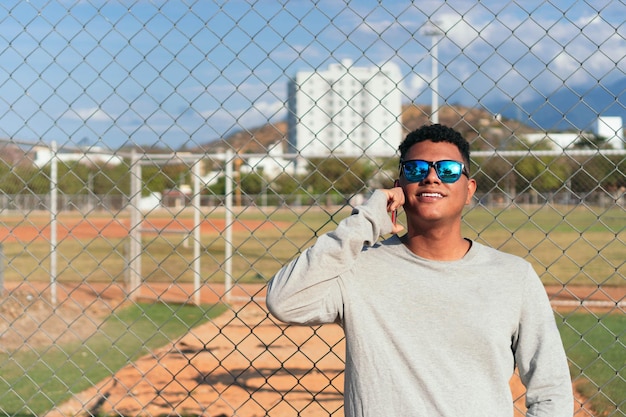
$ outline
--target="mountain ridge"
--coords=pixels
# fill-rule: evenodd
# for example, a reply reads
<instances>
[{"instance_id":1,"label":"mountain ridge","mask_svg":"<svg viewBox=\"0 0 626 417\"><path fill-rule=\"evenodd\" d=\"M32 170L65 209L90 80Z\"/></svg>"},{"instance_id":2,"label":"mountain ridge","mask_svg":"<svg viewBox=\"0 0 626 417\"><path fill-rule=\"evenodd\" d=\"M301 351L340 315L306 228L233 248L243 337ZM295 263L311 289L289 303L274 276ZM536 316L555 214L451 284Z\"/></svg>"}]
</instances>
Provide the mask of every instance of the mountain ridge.
<instances>
[{"instance_id":1,"label":"mountain ridge","mask_svg":"<svg viewBox=\"0 0 626 417\"><path fill-rule=\"evenodd\" d=\"M472 144L474 149L487 149L504 140L514 132L517 134L534 132L535 130L515 120L506 118L495 118L492 113L484 109L455 105L450 106L442 106L438 113L440 123L453 127L458 131ZM273 122L249 129L241 130L230 135L223 139L218 139L193 148L191 152L222 153L229 149L237 153L266 153L271 149L278 145L282 146L283 151L287 151L287 123L283 121ZM398 140L398 145L407 133L423 125L430 124L430 113L431 105L409 104L402 107L401 122L403 126L403 134Z\"/></svg>"},{"instance_id":2,"label":"mountain ridge","mask_svg":"<svg viewBox=\"0 0 626 417\"><path fill-rule=\"evenodd\" d=\"M536 90L533 97L520 102L516 105L511 99L505 100L495 100L484 104L485 108L494 114L501 114L508 118L520 120L525 117L524 123L535 129L545 131L589 131L595 129L595 123L599 116L619 116L626 121L626 77L605 85L599 83L574 87L562 87L545 96Z\"/></svg>"}]
</instances>

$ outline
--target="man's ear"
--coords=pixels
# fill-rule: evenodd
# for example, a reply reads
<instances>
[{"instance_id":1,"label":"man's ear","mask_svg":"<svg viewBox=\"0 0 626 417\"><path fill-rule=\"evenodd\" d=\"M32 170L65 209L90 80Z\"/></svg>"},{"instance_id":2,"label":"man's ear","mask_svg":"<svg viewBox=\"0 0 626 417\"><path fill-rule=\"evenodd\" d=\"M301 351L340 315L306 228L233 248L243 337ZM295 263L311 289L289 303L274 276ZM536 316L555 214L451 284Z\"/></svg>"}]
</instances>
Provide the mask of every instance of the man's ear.
<instances>
[{"instance_id":1,"label":"man's ear","mask_svg":"<svg viewBox=\"0 0 626 417\"><path fill-rule=\"evenodd\" d=\"M475 193L477 188L477 184L475 179L470 178L468 181L467 187L467 198L465 204L468 205L470 204Z\"/></svg>"}]
</instances>

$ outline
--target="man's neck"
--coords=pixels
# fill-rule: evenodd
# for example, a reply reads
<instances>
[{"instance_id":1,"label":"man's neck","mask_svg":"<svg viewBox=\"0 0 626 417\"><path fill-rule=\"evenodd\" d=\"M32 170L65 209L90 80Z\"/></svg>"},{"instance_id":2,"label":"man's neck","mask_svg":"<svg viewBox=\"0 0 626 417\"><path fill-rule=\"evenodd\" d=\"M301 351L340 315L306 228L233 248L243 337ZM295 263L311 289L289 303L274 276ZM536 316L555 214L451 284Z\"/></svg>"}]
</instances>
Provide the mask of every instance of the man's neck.
<instances>
[{"instance_id":1,"label":"man's neck","mask_svg":"<svg viewBox=\"0 0 626 417\"><path fill-rule=\"evenodd\" d=\"M439 231L431 231L426 232L414 233L409 232L401 238L402 241L409 250L418 256L428 259L440 261L449 261L458 260L464 257L471 247L471 241L463 238L460 233L454 233Z\"/></svg>"}]
</instances>

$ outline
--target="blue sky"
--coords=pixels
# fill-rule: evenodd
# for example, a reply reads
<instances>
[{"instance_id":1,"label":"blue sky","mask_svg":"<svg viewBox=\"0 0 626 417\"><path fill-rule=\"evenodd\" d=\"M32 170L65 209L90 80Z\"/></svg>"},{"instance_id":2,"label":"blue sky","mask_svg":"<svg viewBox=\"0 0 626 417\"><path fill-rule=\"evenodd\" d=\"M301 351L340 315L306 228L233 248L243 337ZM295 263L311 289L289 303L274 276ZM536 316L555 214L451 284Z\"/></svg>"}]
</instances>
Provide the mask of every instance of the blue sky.
<instances>
[{"instance_id":1,"label":"blue sky","mask_svg":"<svg viewBox=\"0 0 626 417\"><path fill-rule=\"evenodd\" d=\"M402 69L404 102L429 103L431 38L422 33L429 18L437 22L446 35L439 40L440 82L441 101L476 106L498 98L519 101L538 91L546 95L559 88L599 84L607 85L624 76L626 68L626 5L619 1L574 2L565 0L504 2L500 0L477 1L368 1L340 2L336 0L279 2L270 0L213 2L209 1L2 1L0 8L0 137L24 141L56 141L61 146L72 146L82 141L114 149L127 142L145 145L154 144L175 149L209 142L230 132L286 118L286 81L298 71L319 68L349 58L358 66L379 65L392 61Z\"/></svg>"}]
</instances>

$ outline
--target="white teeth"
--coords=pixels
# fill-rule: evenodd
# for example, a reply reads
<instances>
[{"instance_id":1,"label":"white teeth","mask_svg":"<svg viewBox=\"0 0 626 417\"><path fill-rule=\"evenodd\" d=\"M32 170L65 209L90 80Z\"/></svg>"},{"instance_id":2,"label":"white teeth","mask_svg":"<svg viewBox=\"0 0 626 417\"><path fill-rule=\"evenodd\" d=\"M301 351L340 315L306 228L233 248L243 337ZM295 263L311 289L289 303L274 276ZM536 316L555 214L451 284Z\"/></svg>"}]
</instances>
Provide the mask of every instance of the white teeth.
<instances>
[{"instance_id":1,"label":"white teeth","mask_svg":"<svg viewBox=\"0 0 626 417\"><path fill-rule=\"evenodd\" d=\"M425 197L442 197L442 195L438 193L421 193L420 196Z\"/></svg>"}]
</instances>

